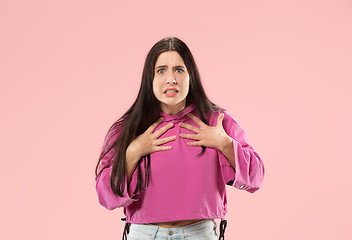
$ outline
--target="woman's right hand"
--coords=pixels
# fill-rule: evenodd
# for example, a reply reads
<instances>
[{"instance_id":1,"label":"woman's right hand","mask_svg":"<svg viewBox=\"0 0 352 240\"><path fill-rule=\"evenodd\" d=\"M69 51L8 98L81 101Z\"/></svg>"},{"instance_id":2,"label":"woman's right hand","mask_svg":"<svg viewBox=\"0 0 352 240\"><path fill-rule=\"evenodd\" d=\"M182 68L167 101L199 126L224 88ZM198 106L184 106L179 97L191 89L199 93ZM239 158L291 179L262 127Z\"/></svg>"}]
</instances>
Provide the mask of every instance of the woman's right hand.
<instances>
[{"instance_id":1,"label":"woman's right hand","mask_svg":"<svg viewBox=\"0 0 352 240\"><path fill-rule=\"evenodd\" d=\"M128 147L131 150L137 155L139 160L142 156L144 156L150 154L157 151L164 151L169 150L173 147L171 146L159 146L159 145L172 141L176 139L176 135L168 137L157 139L169 129L175 125L172 123L170 123L164 126L153 133L157 126L162 122L163 118L161 116L158 120L151 125L149 127L144 133L138 136L132 141Z\"/></svg>"}]
</instances>

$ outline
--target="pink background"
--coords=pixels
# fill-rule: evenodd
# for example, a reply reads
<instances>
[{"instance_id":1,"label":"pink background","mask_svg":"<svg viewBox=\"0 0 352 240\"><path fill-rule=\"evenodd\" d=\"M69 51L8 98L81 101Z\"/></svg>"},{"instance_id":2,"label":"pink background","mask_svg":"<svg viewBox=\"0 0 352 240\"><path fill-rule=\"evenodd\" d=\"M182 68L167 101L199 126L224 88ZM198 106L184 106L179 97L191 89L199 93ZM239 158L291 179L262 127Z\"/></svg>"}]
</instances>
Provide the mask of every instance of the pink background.
<instances>
[{"instance_id":1,"label":"pink background","mask_svg":"<svg viewBox=\"0 0 352 240\"><path fill-rule=\"evenodd\" d=\"M123 114L137 97L144 61L149 49L159 40L167 36L179 36L190 48L198 65L205 89L210 99L230 112L244 129L250 142L260 154L265 164L266 174L262 188L254 194L228 187L228 205L226 239L250 240L259 239L289 240L304 239L351 239L352 203L351 122L352 0L257 1L217 1L213 4L202 1L70 1L30 1L2 0L0 4L0 42L1 166L0 239L121 239L124 225L122 208L109 211L99 204L95 190L94 171L106 132L113 122Z\"/></svg>"}]
</instances>

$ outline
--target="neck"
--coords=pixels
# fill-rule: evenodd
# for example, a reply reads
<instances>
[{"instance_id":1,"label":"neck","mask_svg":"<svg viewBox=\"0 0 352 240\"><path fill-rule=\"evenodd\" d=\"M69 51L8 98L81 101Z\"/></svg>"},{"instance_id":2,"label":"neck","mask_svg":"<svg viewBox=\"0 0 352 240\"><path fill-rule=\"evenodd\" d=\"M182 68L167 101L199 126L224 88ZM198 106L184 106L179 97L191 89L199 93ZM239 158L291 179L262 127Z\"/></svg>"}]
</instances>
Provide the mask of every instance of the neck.
<instances>
[{"instance_id":1,"label":"neck","mask_svg":"<svg viewBox=\"0 0 352 240\"><path fill-rule=\"evenodd\" d=\"M186 105L186 102L181 102L175 105L167 105L162 103L161 106L161 110L165 113L170 115L174 115L178 113L184 109Z\"/></svg>"}]
</instances>

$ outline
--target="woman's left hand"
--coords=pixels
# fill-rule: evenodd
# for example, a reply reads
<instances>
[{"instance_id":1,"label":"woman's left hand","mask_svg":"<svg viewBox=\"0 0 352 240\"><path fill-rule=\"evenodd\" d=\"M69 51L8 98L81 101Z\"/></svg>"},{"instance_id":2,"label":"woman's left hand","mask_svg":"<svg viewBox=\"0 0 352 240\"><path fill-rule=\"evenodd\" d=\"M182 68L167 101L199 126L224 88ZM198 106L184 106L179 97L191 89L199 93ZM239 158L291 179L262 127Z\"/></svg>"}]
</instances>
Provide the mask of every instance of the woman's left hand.
<instances>
[{"instance_id":1,"label":"woman's left hand","mask_svg":"<svg viewBox=\"0 0 352 240\"><path fill-rule=\"evenodd\" d=\"M223 113L219 114L217 121L217 125L213 127L205 124L201 119L190 113L186 115L193 120L200 127L198 128L192 125L180 122L179 126L187 129L196 133L197 134L190 134L180 133L180 137L195 140L197 140L192 142L187 142L187 145L192 146L203 146L212 148L216 148L220 150L230 142L232 142L232 140L225 131L222 125L222 122L224 117Z\"/></svg>"}]
</instances>

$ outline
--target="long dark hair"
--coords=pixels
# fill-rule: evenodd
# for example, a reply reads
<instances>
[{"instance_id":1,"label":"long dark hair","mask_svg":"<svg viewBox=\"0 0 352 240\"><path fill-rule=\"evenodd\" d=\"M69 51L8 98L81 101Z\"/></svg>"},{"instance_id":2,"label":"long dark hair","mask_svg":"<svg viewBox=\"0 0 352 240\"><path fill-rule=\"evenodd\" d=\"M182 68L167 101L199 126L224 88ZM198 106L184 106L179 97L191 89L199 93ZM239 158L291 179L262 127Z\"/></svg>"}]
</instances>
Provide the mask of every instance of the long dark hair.
<instances>
[{"instance_id":1,"label":"long dark hair","mask_svg":"<svg viewBox=\"0 0 352 240\"><path fill-rule=\"evenodd\" d=\"M208 124L207 117L208 111L216 112L224 109L211 102L206 95L202 85L197 67L191 52L185 43L176 37L166 37L158 42L152 47L147 56L145 61L139 93L134 103L126 113L111 126L105 138L104 145L95 170L96 178L107 165L100 167L99 173L97 173L101 159L114 147L114 153L111 174L111 187L114 194L123 197L125 179L125 159L126 150L130 143L139 135L145 132L150 125L158 119L160 112L160 103L153 93L153 87L154 69L158 56L162 53L168 51L177 51L182 58L185 64L189 74L190 80L189 92L186 98L186 106L192 103L196 105L199 115L204 123ZM150 153L140 159L137 165L138 171L137 185L133 193L135 194L143 189L148 185L150 172ZM142 185L142 175L140 165L143 160L146 167L144 187ZM202 145L202 150L200 154L204 154L206 147ZM108 140L113 138L117 134L119 136L112 141Z\"/></svg>"}]
</instances>

